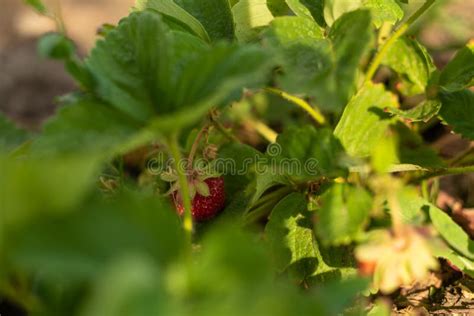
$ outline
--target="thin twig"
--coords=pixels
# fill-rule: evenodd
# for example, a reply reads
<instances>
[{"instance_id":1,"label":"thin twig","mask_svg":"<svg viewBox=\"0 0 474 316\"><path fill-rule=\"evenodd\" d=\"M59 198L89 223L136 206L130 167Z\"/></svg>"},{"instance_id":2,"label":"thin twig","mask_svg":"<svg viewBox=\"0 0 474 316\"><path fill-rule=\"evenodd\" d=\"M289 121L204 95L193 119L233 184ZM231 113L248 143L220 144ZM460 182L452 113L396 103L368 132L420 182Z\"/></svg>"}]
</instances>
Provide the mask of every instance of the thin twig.
<instances>
[{"instance_id":1,"label":"thin twig","mask_svg":"<svg viewBox=\"0 0 474 316\"><path fill-rule=\"evenodd\" d=\"M302 109L312 117L315 121L321 125L326 125L326 120L322 113L315 107L311 105L303 99L300 98L278 89L274 88L265 88L264 90L279 96L288 101L294 104Z\"/></svg>"}]
</instances>

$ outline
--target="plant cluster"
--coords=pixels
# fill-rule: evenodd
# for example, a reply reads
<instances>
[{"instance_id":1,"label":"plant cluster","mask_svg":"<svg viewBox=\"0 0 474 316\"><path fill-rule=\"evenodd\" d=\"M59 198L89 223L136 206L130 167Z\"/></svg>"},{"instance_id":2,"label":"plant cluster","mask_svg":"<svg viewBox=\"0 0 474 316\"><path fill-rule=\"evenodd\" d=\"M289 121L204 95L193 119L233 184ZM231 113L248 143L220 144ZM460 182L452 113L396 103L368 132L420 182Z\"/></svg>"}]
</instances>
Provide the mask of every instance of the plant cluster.
<instances>
[{"instance_id":1,"label":"plant cluster","mask_svg":"<svg viewBox=\"0 0 474 316\"><path fill-rule=\"evenodd\" d=\"M59 14L38 0L26 0L29 6L58 22L58 32L42 36L38 46L40 55L62 61L77 83L78 91L58 98L61 108L38 135L22 131L5 118L0 119L0 160L1 216L0 229L0 294L36 315L311 315L388 313L391 308L379 303L371 312L371 294L389 294L424 278L439 267L438 257L447 259L462 272L474 277L474 242L436 203L438 176L474 172L472 149L449 161L439 156L421 137L424 130L439 120L464 137L474 141L474 93L469 89L474 83L474 43L467 43L442 70L437 68L426 48L407 34L409 27L436 2L427 0L405 18L402 0L138 0L128 16L115 26L106 25L100 29L100 40L84 60L80 59ZM273 163L246 166L248 172L236 174L217 166L216 158L232 159L238 167L250 158ZM150 171L149 161L164 154L170 162L159 176ZM310 168L284 168L288 160L306 167L308 161L318 162ZM197 157L206 164L197 166Z\"/></svg>"}]
</instances>

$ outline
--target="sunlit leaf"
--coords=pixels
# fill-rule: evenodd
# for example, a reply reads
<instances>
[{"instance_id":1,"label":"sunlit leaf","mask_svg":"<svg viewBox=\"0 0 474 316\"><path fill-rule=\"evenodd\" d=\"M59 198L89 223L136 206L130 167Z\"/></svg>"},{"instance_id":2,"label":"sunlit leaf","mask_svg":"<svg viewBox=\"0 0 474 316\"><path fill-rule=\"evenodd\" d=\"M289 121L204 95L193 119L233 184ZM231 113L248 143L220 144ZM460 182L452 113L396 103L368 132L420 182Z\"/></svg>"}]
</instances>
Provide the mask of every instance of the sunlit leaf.
<instances>
[{"instance_id":1,"label":"sunlit leaf","mask_svg":"<svg viewBox=\"0 0 474 316\"><path fill-rule=\"evenodd\" d=\"M259 35L261 29L269 25L269 24L274 18L267 6L266 0L240 0L232 9L236 26L235 33L238 40L242 42L247 42L256 40Z\"/></svg>"},{"instance_id":2,"label":"sunlit leaf","mask_svg":"<svg viewBox=\"0 0 474 316\"><path fill-rule=\"evenodd\" d=\"M389 92L385 91L384 87L379 84L366 84L351 100L347 106L335 130L335 134L341 141L347 152L351 155L358 157L368 156L375 145L383 135L391 122L384 110L387 107L397 107L396 97Z\"/></svg>"}]
</instances>

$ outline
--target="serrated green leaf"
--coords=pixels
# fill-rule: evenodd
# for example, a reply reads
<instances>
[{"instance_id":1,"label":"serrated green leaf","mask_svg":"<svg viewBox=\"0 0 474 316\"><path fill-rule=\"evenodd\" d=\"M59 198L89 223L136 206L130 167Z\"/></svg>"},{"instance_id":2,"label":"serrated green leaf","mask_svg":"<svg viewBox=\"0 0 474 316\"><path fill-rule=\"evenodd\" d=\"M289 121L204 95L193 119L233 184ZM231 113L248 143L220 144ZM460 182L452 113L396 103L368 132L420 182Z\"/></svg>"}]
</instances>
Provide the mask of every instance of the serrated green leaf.
<instances>
[{"instance_id":1,"label":"serrated green leaf","mask_svg":"<svg viewBox=\"0 0 474 316\"><path fill-rule=\"evenodd\" d=\"M267 39L274 45L279 44L284 47L290 47L297 44L306 45L310 45L316 41L323 39L324 37L323 31L312 21L304 18L287 16L288 17L276 17L271 23L271 28L267 33Z\"/></svg>"},{"instance_id":2,"label":"serrated green leaf","mask_svg":"<svg viewBox=\"0 0 474 316\"><path fill-rule=\"evenodd\" d=\"M1 113L0 114L0 153L4 152L8 152L16 148L29 139L29 134L25 131L16 127L10 120Z\"/></svg>"},{"instance_id":3,"label":"serrated green leaf","mask_svg":"<svg viewBox=\"0 0 474 316\"><path fill-rule=\"evenodd\" d=\"M373 19L373 22L377 28L381 27L384 22L387 22L391 24L395 24L403 18L404 12L397 2L396 0L364 0L363 7L371 10Z\"/></svg>"},{"instance_id":4,"label":"serrated green leaf","mask_svg":"<svg viewBox=\"0 0 474 316\"><path fill-rule=\"evenodd\" d=\"M325 20L329 26L333 26L331 25L344 14L351 11L361 8L363 1L364 0L324 0L324 16Z\"/></svg>"},{"instance_id":5,"label":"serrated green leaf","mask_svg":"<svg viewBox=\"0 0 474 316\"><path fill-rule=\"evenodd\" d=\"M265 34L267 40L271 46L275 50L275 54L285 71L284 75L279 78L280 83L285 90L297 93L312 92L314 88L322 85L324 88L324 83L328 76L334 63L330 41L323 38L322 30L311 20L300 17L277 17L271 22L271 26Z\"/></svg>"},{"instance_id":6,"label":"serrated green leaf","mask_svg":"<svg viewBox=\"0 0 474 316\"><path fill-rule=\"evenodd\" d=\"M325 90L321 90L320 101L318 101L318 95L315 95L319 105L325 108L340 111L346 104L355 91L357 71L362 58L367 51L372 40L372 36L370 12L366 10L358 10L343 15L333 25L329 33L329 37L333 44L336 63L332 80L327 83L326 90L328 91L327 95L324 94Z\"/></svg>"},{"instance_id":7,"label":"serrated green leaf","mask_svg":"<svg viewBox=\"0 0 474 316\"><path fill-rule=\"evenodd\" d=\"M106 157L110 157L120 151L121 147L125 145L136 134L141 131L141 126L125 115L112 107L95 100L89 100L85 99L66 106L60 109L58 114L47 122L42 133L35 141L32 146L32 151L44 154L56 154L60 153L65 154L97 154Z\"/></svg>"},{"instance_id":8,"label":"serrated green leaf","mask_svg":"<svg viewBox=\"0 0 474 316\"><path fill-rule=\"evenodd\" d=\"M266 35L268 40L274 49L284 70L283 74L279 79L283 89L293 94L303 94L315 98L316 102L321 108L335 112L340 112L346 104L348 100L355 90L355 82L357 70L361 59L368 47L372 38L369 11L356 11L344 15L338 20L330 31L328 39L323 38L321 30L312 20L299 17L285 17L275 19Z\"/></svg>"},{"instance_id":9,"label":"serrated green leaf","mask_svg":"<svg viewBox=\"0 0 474 316\"><path fill-rule=\"evenodd\" d=\"M437 98L433 100L425 100L420 104L408 110L402 110L395 108L387 108L388 112L401 118L406 121L411 122L418 122L420 121L427 122L435 116L437 115L441 108L441 102Z\"/></svg>"},{"instance_id":10,"label":"serrated green leaf","mask_svg":"<svg viewBox=\"0 0 474 316\"><path fill-rule=\"evenodd\" d=\"M186 0L175 0L177 4L183 8L201 22L204 27L207 31L211 40L216 41L222 39L232 40L234 37L234 21L229 0L208 0L204 1Z\"/></svg>"},{"instance_id":11,"label":"serrated green leaf","mask_svg":"<svg viewBox=\"0 0 474 316\"><path fill-rule=\"evenodd\" d=\"M310 215L306 207L307 202L303 194L297 193L292 193L278 203L273 210L265 229L265 234L270 246L277 267L281 272L289 268L292 275L300 281L311 275L314 271L318 263L316 259L315 240L312 229Z\"/></svg>"},{"instance_id":12,"label":"serrated green leaf","mask_svg":"<svg viewBox=\"0 0 474 316\"><path fill-rule=\"evenodd\" d=\"M353 247L349 246L331 247L324 247L320 241L317 241L316 248L317 252L316 256L318 261L318 265L311 278L307 280L309 284L317 284L352 279L357 276L356 261L353 255Z\"/></svg>"},{"instance_id":13,"label":"serrated green leaf","mask_svg":"<svg viewBox=\"0 0 474 316\"><path fill-rule=\"evenodd\" d=\"M389 49L383 61L383 63L391 68L399 74L404 81L402 89L408 95L412 95L422 93L425 91L432 72L436 69L430 56L424 47L415 40L405 37L404 37L397 40Z\"/></svg>"},{"instance_id":14,"label":"serrated green leaf","mask_svg":"<svg viewBox=\"0 0 474 316\"><path fill-rule=\"evenodd\" d=\"M254 179L251 183L246 189L245 192L251 196L250 200L250 204L253 204L268 190L279 185L289 185L287 178L283 175L279 173L272 170L269 166L265 165L261 165L256 171L256 175Z\"/></svg>"},{"instance_id":15,"label":"serrated green leaf","mask_svg":"<svg viewBox=\"0 0 474 316\"><path fill-rule=\"evenodd\" d=\"M369 155L375 145L384 134L390 124L390 120L384 110L387 107L397 107L397 101L395 96L385 90L383 85L369 83L364 86L351 100L347 106L334 132L350 155L357 157L365 157Z\"/></svg>"},{"instance_id":16,"label":"serrated green leaf","mask_svg":"<svg viewBox=\"0 0 474 316\"><path fill-rule=\"evenodd\" d=\"M439 80L439 84L443 87L442 88L448 91L456 91L464 89L474 85L474 42L469 42L467 46L458 51L454 58L447 64L441 73Z\"/></svg>"},{"instance_id":17,"label":"serrated green leaf","mask_svg":"<svg viewBox=\"0 0 474 316\"><path fill-rule=\"evenodd\" d=\"M170 30L163 22L159 13L145 11L132 14L121 22L116 30L110 32L105 39L99 42L87 61L87 65L94 77L98 96L143 124L151 121L152 128L166 134L190 124L201 118L212 107L234 98L238 98L244 87L252 87L262 82L269 70L269 61L262 49L252 46L241 47L234 44L221 43L211 48L196 37L182 32Z\"/></svg>"},{"instance_id":18,"label":"serrated green leaf","mask_svg":"<svg viewBox=\"0 0 474 316\"><path fill-rule=\"evenodd\" d=\"M325 0L286 0L289 6L296 15L301 16L307 17L311 18L315 20L319 26L324 27L326 26L326 22L324 18L324 6Z\"/></svg>"},{"instance_id":19,"label":"serrated green leaf","mask_svg":"<svg viewBox=\"0 0 474 316\"><path fill-rule=\"evenodd\" d=\"M189 13L178 5L172 0L137 0L135 4L135 10L141 10L152 9L156 11L176 19L181 22L188 26L194 33L202 39L206 41L210 41L209 35L203 25L195 18Z\"/></svg>"},{"instance_id":20,"label":"serrated green leaf","mask_svg":"<svg viewBox=\"0 0 474 316\"><path fill-rule=\"evenodd\" d=\"M474 259L474 241L470 239L466 232L456 223L453 220L450 216L440 209L432 205L430 205L429 213L431 221L436 229L439 233L446 241L450 246L464 256L470 259Z\"/></svg>"},{"instance_id":21,"label":"serrated green leaf","mask_svg":"<svg viewBox=\"0 0 474 316\"><path fill-rule=\"evenodd\" d=\"M334 136L331 131L327 129L317 130L311 126L307 125L299 128L297 127L290 128L278 136L276 144L270 145L267 151L267 155L278 163L275 172L289 176L292 180L304 182L317 179L323 177L337 177L345 175L347 172L345 165L345 154L340 142ZM279 153L273 153L275 147L278 149Z\"/></svg>"},{"instance_id":22,"label":"serrated green leaf","mask_svg":"<svg viewBox=\"0 0 474 316\"><path fill-rule=\"evenodd\" d=\"M439 114L443 120L451 126L455 132L460 134L464 137L474 140L474 92L467 90L446 94L441 94L441 98L442 106Z\"/></svg>"},{"instance_id":23,"label":"serrated green leaf","mask_svg":"<svg viewBox=\"0 0 474 316\"><path fill-rule=\"evenodd\" d=\"M235 25L235 35L240 42L249 42L257 39L262 28L267 27L274 17L267 6L267 0L241 0L231 8L234 16Z\"/></svg>"},{"instance_id":24,"label":"serrated green leaf","mask_svg":"<svg viewBox=\"0 0 474 316\"><path fill-rule=\"evenodd\" d=\"M108 33L104 40L100 40L92 51L90 56L86 61L87 66L94 77L96 86L96 93L105 100L129 115L141 121L145 121L154 116L156 107L160 106L161 112L165 112L171 108L171 86L176 80L176 64L183 53L178 53L178 49L183 48L179 39L173 36L171 32L162 21L160 15L148 12L133 13L127 18L121 21L116 29ZM196 40L188 44L189 48L193 47L197 51L204 49L204 44ZM179 55L173 58L173 54Z\"/></svg>"},{"instance_id":25,"label":"serrated green leaf","mask_svg":"<svg viewBox=\"0 0 474 316\"><path fill-rule=\"evenodd\" d=\"M285 0L289 8L294 12L296 16L312 19L312 17L310 11L302 4L300 0Z\"/></svg>"},{"instance_id":26,"label":"serrated green leaf","mask_svg":"<svg viewBox=\"0 0 474 316\"><path fill-rule=\"evenodd\" d=\"M404 13L396 0L324 0L324 16L326 21L330 26L340 17L344 14L357 9L369 9L372 14L372 21L376 27L380 27L385 22L392 24L394 24L403 18Z\"/></svg>"},{"instance_id":27,"label":"serrated green leaf","mask_svg":"<svg viewBox=\"0 0 474 316\"><path fill-rule=\"evenodd\" d=\"M229 197L233 197L238 192L244 189L246 185L248 185L254 176L255 168L255 163L260 160L263 161L264 155L252 147L244 144L231 143L223 146L219 149L219 154L216 166L223 175L226 183L226 193Z\"/></svg>"},{"instance_id":28,"label":"serrated green leaf","mask_svg":"<svg viewBox=\"0 0 474 316\"><path fill-rule=\"evenodd\" d=\"M372 198L368 192L364 189L359 187L355 187L345 184L335 184L321 196L321 207L318 213L318 218L315 228L316 233L321 241L326 244L338 245L350 243L361 234L368 221L368 217L372 206Z\"/></svg>"}]
</instances>

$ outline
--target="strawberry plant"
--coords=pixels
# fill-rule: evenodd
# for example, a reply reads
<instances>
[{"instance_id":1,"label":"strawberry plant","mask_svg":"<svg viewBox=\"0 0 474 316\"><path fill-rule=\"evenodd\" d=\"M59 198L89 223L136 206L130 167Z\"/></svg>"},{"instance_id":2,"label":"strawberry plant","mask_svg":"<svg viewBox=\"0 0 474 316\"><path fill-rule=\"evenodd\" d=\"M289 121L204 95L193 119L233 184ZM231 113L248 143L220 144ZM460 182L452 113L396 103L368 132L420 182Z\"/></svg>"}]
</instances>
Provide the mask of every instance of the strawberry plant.
<instances>
[{"instance_id":1,"label":"strawberry plant","mask_svg":"<svg viewBox=\"0 0 474 316\"><path fill-rule=\"evenodd\" d=\"M103 26L94 49L81 60L59 13L37 0L25 2L39 13L56 20L58 32L45 35L38 43L39 55L61 61L77 83L77 90L57 99L62 106L38 134L20 130L5 117L0 117L0 186L1 190L0 255L0 294L32 315L319 315L389 313L391 307L376 299L426 279L446 261L467 277L474 277L474 241L436 202L440 177L474 172L472 148L449 160L439 155L427 141L425 131L440 123L468 140L474 140L474 43L466 43L443 68L437 68L428 50L409 31L413 24L435 4L435 0L412 4L408 15L405 0L205 0L137 0L129 15L114 26Z\"/></svg>"}]
</instances>

